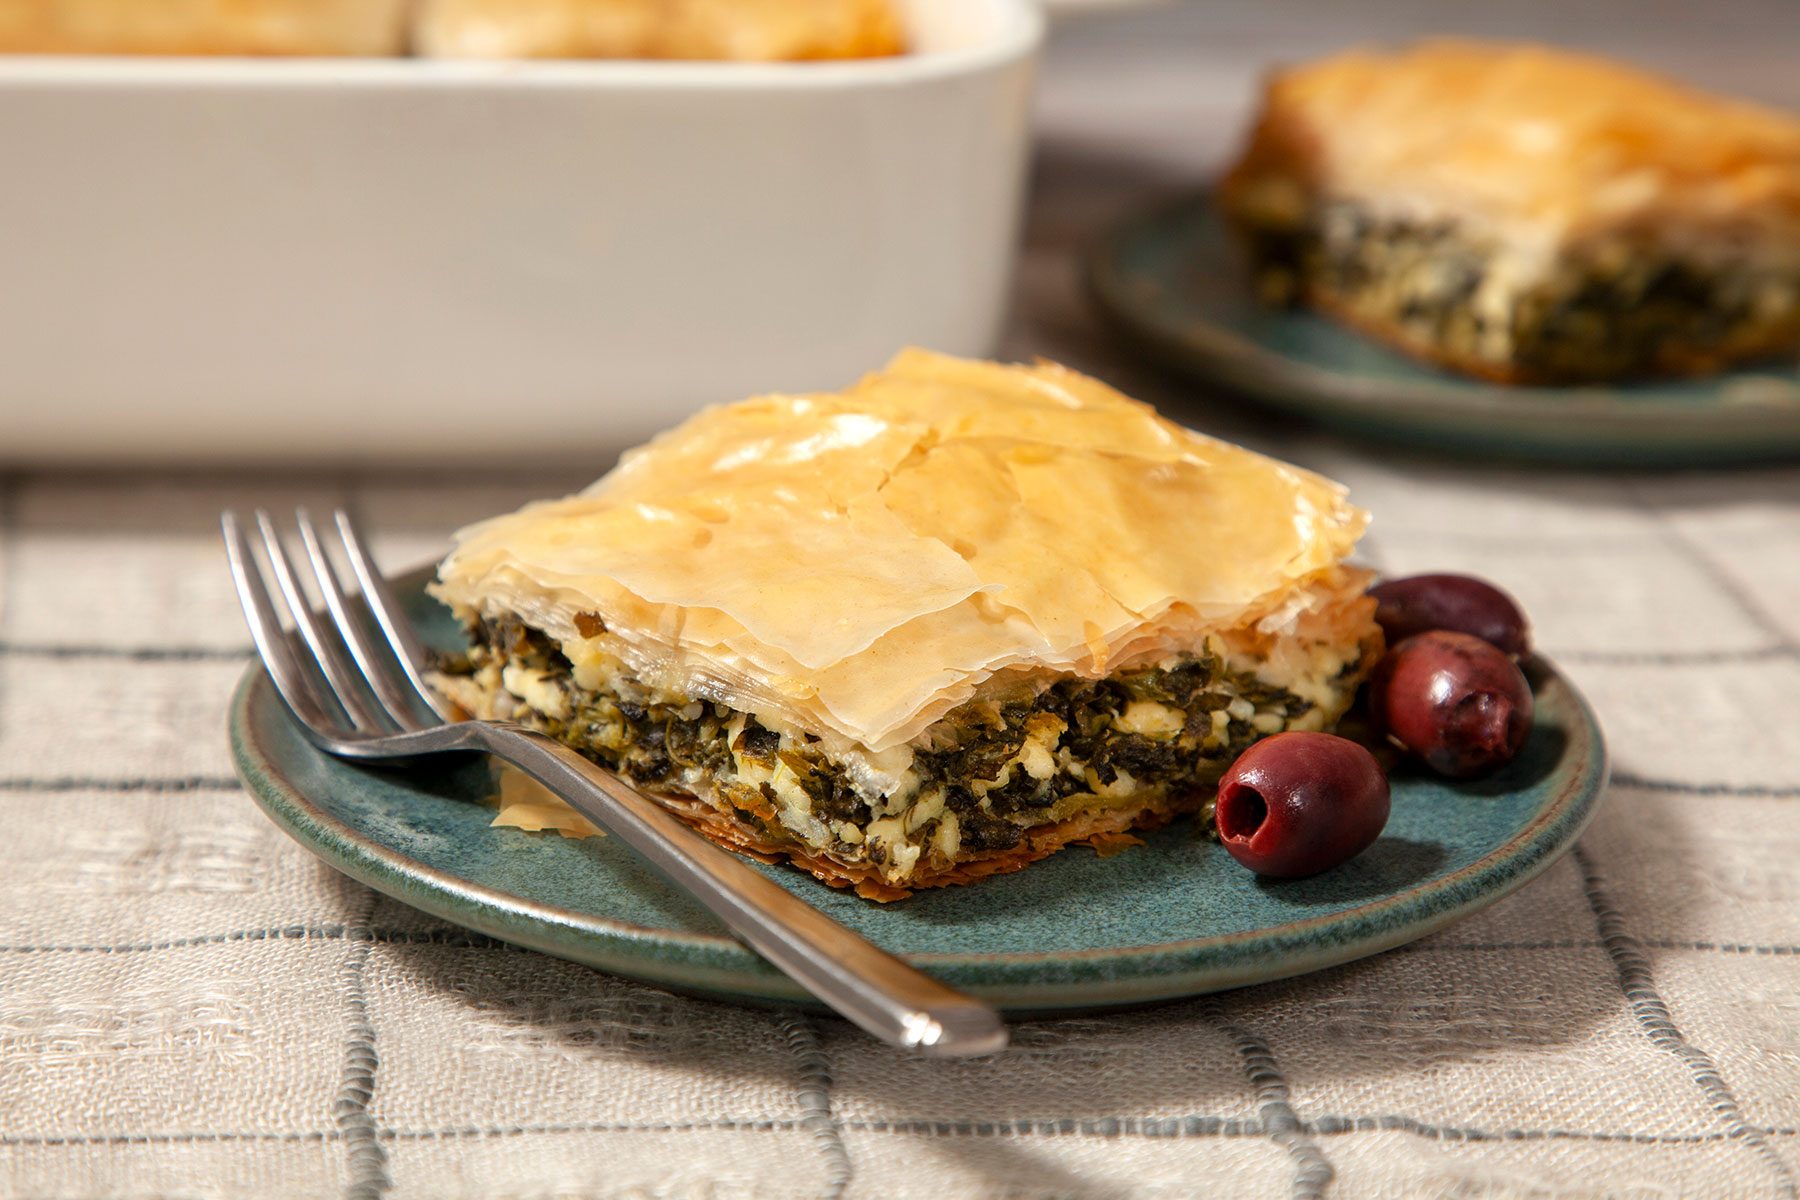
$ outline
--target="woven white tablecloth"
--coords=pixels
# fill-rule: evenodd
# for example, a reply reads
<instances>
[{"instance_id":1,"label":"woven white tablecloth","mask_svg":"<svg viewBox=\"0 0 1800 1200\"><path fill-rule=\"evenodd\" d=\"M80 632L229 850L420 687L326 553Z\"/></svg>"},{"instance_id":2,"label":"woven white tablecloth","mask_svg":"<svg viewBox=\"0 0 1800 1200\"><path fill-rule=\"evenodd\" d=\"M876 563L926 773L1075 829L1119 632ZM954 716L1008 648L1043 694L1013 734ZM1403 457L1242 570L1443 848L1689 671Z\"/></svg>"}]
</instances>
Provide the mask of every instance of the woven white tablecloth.
<instances>
[{"instance_id":1,"label":"woven white tablecloth","mask_svg":"<svg viewBox=\"0 0 1800 1200\"><path fill-rule=\"evenodd\" d=\"M1036 203L1010 354L1046 353L1099 373L1199 427L1275 451L1343 479L1377 516L1367 554L1386 571L1472 570L1512 588L1535 618L1540 645L1569 671L1602 714L1615 758L1614 786L1579 850L1513 898L1417 945L1308 978L1127 1014L1020 1025L1014 1050L988 1062L932 1063L885 1049L837 1021L690 1001L463 933L343 880L274 830L231 777L222 716L247 643L222 571L214 520L222 507L350 504L394 565L434 556L457 524L585 481L581 474L475 476L376 471L259 475L8 473L0 497L0 1195L26 1197L953 1197L1795 1197L1800 1149L1800 469L1596 477L1389 455L1259 419L1133 364L1101 336L1079 300L1072 254L1108 218L1200 177L1236 127L1235 92L1260 54L1230 22L1190 8L1074 30L1051 57ZM1265 20L1295 48L1333 44L1355 30L1291 5ZM1739 22L1747 59L1781 65L1793 49L1760 51L1747 21L1709 9L1688 21Z\"/></svg>"}]
</instances>

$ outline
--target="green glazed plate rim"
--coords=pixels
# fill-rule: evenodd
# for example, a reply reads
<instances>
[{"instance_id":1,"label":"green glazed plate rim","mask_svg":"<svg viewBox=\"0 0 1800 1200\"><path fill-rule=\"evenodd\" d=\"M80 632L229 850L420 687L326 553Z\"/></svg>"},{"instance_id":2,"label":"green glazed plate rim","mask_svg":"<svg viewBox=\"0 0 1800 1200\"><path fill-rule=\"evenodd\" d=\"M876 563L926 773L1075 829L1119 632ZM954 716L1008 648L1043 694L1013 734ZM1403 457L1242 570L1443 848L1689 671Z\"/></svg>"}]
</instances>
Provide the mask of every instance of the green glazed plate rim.
<instances>
[{"instance_id":1,"label":"green glazed plate rim","mask_svg":"<svg viewBox=\"0 0 1800 1200\"><path fill-rule=\"evenodd\" d=\"M1546 869L1571 847L1592 818L1609 773L1603 735L1584 697L1541 657L1530 663L1540 720L1553 719L1564 740L1549 793L1503 843L1461 867L1346 908L1270 927L1129 946L1035 952L906 953L907 960L1015 1012L1090 1009L1168 999L1292 976L1348 962L1409 942L1508 895ZM421 861L330 814L298 784L258 725L284 721L299 736L259 662L243 674L229 707L228 730L236 770L257 803L277 825L334 869L418 909L486 935L676 990L750 1003L809 1003L810 997L730 936L649 926L517 895ZM393 581L403 598L419 595L429 571L417 571ZM810 878L781 867L800 886L816 886ZM307 743L299 752L326 757Z\"/></svg>"},{"instance_id":2,"label":"green glazed plate rim","mask_svg":"<svg viewBox=\"0 0 1800 1200\"><path fill-rule=\"evenodd\" d=\"M1252 303L1210 191L1202 190L1164 201L1119 220L1091 245L1085 259L1085 282L1091 301L1114 329L1159 362L1200 381L1215 384L1241 396L1363 437L1456 453L1557 463L1614 466L1698 466L1800 458L1800 371L1790 364L1749 367L1714 377L1617 386L1513 387L1441 371L1419 363L1309 312L1272 313ZM1212 276L1203 287L1183 286L1184 257L1201 258ZM1281 339L1325 348L1309 362L1276 343ZM1354 345L1355 359L1346 362L1340 350Z\"/></svg>"}]
</instances>

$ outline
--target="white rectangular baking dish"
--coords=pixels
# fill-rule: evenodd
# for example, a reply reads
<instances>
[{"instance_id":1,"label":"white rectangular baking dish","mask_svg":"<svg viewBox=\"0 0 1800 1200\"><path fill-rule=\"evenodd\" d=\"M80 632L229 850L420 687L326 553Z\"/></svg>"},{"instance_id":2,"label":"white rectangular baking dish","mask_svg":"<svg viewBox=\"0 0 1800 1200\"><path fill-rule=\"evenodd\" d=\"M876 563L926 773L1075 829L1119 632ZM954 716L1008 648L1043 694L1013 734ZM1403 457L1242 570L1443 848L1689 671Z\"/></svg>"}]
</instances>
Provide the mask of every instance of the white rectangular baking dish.
<instances>
[{"instance_id":1,"label":"white rectangular baking dish","mask_svg":"<svg viewBox=\"0 0 1800 1200\"><path fill-rule=\"evenodd\" d=\"M1004 313L1028 152L1029 89L1043 21L1031 0L913 0L905 5L915 52L895 59L774 65L713 63L0 59L0 452L2 460L458 460L588 455L640 440L699 406L760 391L841 387L908 342L970 355L992 351Z\"/></svg>"}]
</instances>

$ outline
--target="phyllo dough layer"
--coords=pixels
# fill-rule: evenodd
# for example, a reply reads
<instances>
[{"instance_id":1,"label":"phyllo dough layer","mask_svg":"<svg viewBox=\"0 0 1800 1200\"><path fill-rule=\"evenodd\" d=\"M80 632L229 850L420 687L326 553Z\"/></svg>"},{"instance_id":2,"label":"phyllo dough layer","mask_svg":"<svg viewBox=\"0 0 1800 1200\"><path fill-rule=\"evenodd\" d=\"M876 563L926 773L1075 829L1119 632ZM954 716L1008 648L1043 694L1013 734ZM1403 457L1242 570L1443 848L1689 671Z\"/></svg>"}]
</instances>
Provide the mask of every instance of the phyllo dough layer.
<instances>
[{"instance_id":1,"label":"phyllo dough layer","mask_svg":"<svg viewBox=\"0 0 1800 1200\"><path fill-rule=\"evenodd\" d=\"M1251 142L1222 187L1224 207L1250 240L1264 289L1272 298L1305 300L1422 357L1499 379L1544 382L1701 371L1800 345L1800 118L1702 92L1601 59L1534 46L1436 41L1393 52L1351 51L1273 74Z\"/></svg>"},{"instance_id":2,"label":"phyllo dough layer","mask_svg":"<svg viewBox=\"0 0 1800 1200\"><path fill-rule=\"evenodd\" d=\"M0 0L0 54L330 56L387 56L405 53L406 0Z\"/></svg>"},{"instance_id":3,"label":"phyllo dough layer","mask_svg":"<svg viewBox=\"0 0 1800 1200\"><path fill-rule=\"evenodd\" d=\"M464 530L435 590L471 623L477 648L444 675L444 688L471 713L532 720L644 783L694 799L689 816L728 842L793 857L825 878L875 891L929 885L1018 866L1065 843L1201 806L1229 759L1258 735L1335 721L1379 643L1363 573L1342 565L1367 520L1335 483L1179 427L1105 386L1055 365L999 366L911 351L841 394L763 397L707 411L629 455L593 488Z\"/></svg>"},{"instance_id":4,"label":"phyllo dough layer","mask_svg":"<svg viewBox=\"0 0 1800 1200\"><path fill-rule=\"evenodd\" d=\"M900 22L889 0L421 0L415 27L417 52L427 56L473 58L589 58L780 61L882 57L902 53L905 47Z\"/></svg>"}]
</instances>

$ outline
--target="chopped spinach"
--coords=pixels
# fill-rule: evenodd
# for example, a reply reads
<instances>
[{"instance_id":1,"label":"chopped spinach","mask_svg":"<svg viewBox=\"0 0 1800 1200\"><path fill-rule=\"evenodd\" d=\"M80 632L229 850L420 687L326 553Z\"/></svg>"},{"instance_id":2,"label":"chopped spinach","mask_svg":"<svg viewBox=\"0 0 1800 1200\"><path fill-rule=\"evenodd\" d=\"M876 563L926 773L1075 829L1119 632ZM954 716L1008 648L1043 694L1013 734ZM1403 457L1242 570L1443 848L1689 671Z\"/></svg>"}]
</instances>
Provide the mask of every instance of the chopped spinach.
<instances>
[{"instance_id":1,"label":"chopped spinach","mask_svg":"<svg viewBox=\"0 0 1800 1200\"><path fill-rule=\"evenodd\" d=\"M1492 269L1498 244L1451 221L1378 216L1351 201L1322 204L1302 225L1259 225L1244 230L1261 294L1271 303L1298 303L1310 284L1334 294L1354 310L1459 357L1511 367L1544 379L1604 378L1666 369L1737 343L1753 344L1800 323L1800 280L1791 266L1750 259L1715 265L1676 260L1655 246L1617 238L1575 252L1557 273L1508 300L1504 313L1476 301Z\"/></svg>"},{"instance_id":2,"label":"chopped spinach","mask_svg":"<svg viewBox=\"0 0 1800 1200\"><path fill-rule=\"evenodd\" d=\"M957 819L960 846L966 853L1011 849L1062 801L1114 786L1123 774L1136 792L1204 790L1259 733L1246 718L1213 716L1230 709L1275 714L1284 723L1310 710L1310 703L1203 654L1094 680L1062 679L1032 695L969 702L945 715L912 757L917 790L901 798L870 794L811 737L784 738L749 715L682 696L656 695L623 681L632 696L578 687L560 646L545 634L512 620L473 622L471 651L436 663L445 673L474 674L490 665L519 666L539 672L566 697L567 713L559 717L526 708L520 718L642 785L687 791L707 788L775 842L794 838L779 821L780 795L767 781L749 786L740 774L739 761L789 773L818 820L867 827L878 811L892 813L936 792ZM1125 727L1128 709L1140 703L1169 709L1155 734ZM929 837L935 818L921 823L915 837ZM866 852L880 858L887 851L871 845Z\"/></svg>"}]
</instances>

